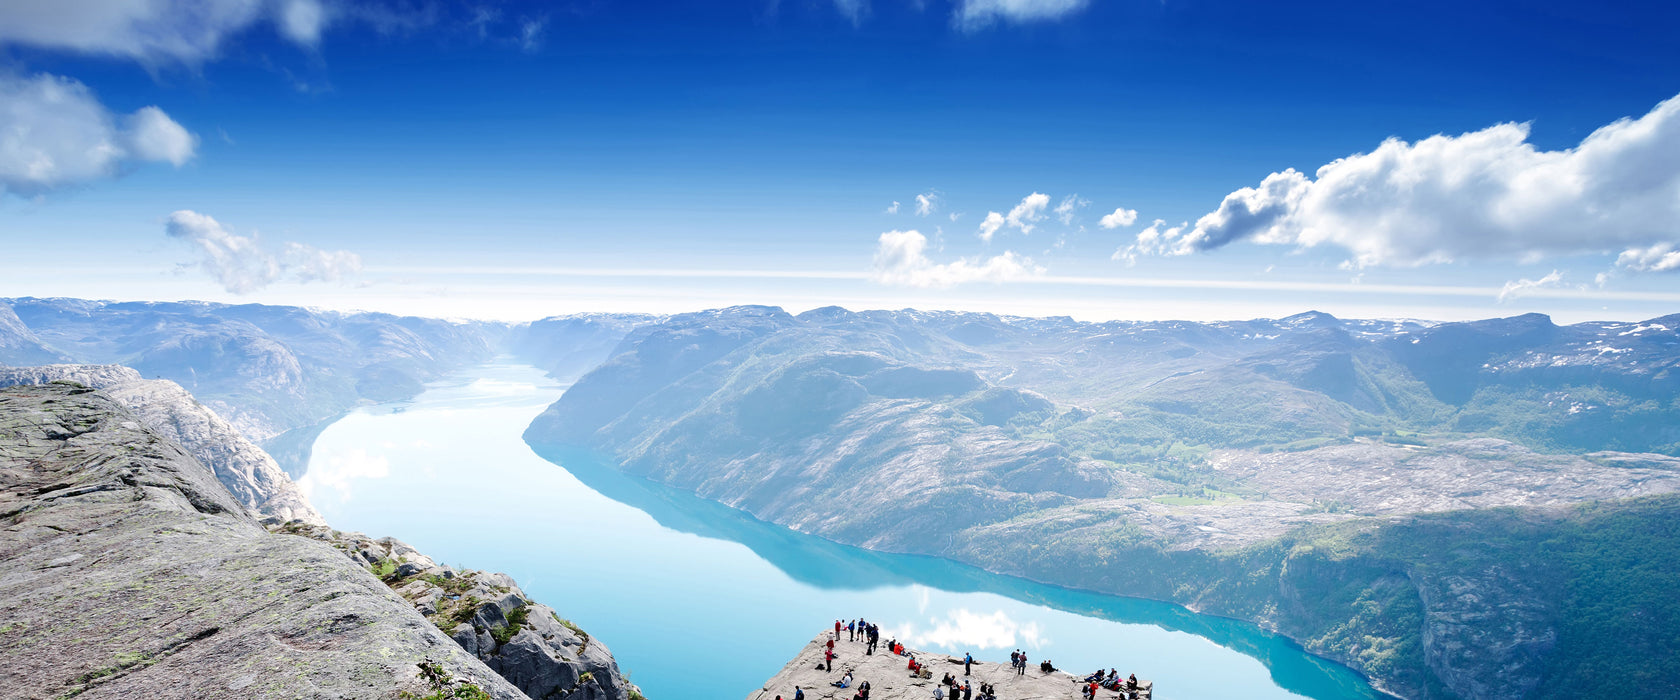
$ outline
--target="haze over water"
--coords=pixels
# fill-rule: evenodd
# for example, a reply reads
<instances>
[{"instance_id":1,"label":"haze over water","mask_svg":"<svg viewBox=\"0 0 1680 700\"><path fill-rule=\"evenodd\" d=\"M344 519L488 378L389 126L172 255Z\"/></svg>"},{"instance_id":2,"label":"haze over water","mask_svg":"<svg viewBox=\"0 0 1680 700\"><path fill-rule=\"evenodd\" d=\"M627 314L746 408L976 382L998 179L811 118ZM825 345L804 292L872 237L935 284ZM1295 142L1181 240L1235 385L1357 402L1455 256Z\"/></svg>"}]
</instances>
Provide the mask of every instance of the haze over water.
<instances>
[{"instance_id":1,"label":"haze over water","mask_svg":"<svg viewBox=\"0 0 1680 700\"><path fill-rule=\"evenodd\" d=\"M1357 675L1248 625L1159 603L1072 591L989 574L940 560L869 552L786 531L701 499L622 474L583 455L550 455L559 465L534 453L520 438L527 424L565 390L530 366L493 363L434 384L413 401L376 405L353 412L322 432L300 485L320 512L340 529L401 538L445 565L508 572L537 601L550 605L609 646L620 664L653 700L739 700L757 689L818 632L838 618L866 617L914 647L998 661L1016 647L1074 673L1112 667L1156 682L1157 697L1167 700L1242 698L1365 698L1377 696Z\"/></svg>"}]
</instances>

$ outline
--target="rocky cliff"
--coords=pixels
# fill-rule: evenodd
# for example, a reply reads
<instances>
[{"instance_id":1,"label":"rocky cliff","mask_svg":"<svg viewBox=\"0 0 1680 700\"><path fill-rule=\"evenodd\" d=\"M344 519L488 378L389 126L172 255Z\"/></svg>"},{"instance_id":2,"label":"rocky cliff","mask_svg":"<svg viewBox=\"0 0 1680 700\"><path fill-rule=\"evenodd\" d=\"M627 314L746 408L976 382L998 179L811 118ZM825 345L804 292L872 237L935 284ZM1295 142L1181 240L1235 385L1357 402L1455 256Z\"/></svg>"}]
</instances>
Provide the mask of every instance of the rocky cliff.
<instances>
[{"instance_id":1,"label":"rocky cliff","mask_svg":"<svg viewBox=\"0 0 1680 700\"><path fill-rule=\"evenodd\" d=\"M235 428L172 381L144 379L132 368L113 365L59 365L16 368L0 367L0 386L70 382L100 390L127 408L147 428L179 444L200 463L212 469L218 481L244 506L265 519L283 523L294 520L323 525L324 521L303 496L289 477L268 454L239 433Z\"/></svg>"},{"instance_id":2,"label":"rocky cliff","mask_svg":"<svg viewBox=\"0 0 1680 700\"><path fill-rule=\"evenodd\" d=\"M465 649L532 698L560 700L640 700L641 691L623 676L607 646L559 615L553 608L533 601L505 574L441 566L405 543L388 537L375 540L359 533L347 533L295 521L272 529L276 532L310 538L331 545L371 571Z\"/></svg>"},{"instance_id":3,"label":"rocky cliff","mask_svg":"<svg viewBox=\"0 0 1680 700\"><path fill-rule=\"evenodd\" d=\"M205 465L104 392L65 382L0 388L0 571L0 656L6 697L490 698L516 700L527 697L632 700L641 694L621 676L607 648L524 595L505 575L443 568L397 540L375 540L298 521L266 530ZM123 378L124 371L93 367L80 376L91 380Z\"/></svg>"},{"instance_id":4,"label":"rocky cliff","mask_svg":"<svg viewBox=\"0 0 1680 700\"><path fill-rule=\"evenodd\" d=\"M430 685L421 664L506 700L523 696L363 569L321 543L267 533L213 476L175 443L146 428L128 410L102 394L65 385L0 388L0 557L7 575L0 577L0 645L8 662L1 671L8 697L133 697L394 698L402 691L425 692Z\"/></svg>"}]
</instances>

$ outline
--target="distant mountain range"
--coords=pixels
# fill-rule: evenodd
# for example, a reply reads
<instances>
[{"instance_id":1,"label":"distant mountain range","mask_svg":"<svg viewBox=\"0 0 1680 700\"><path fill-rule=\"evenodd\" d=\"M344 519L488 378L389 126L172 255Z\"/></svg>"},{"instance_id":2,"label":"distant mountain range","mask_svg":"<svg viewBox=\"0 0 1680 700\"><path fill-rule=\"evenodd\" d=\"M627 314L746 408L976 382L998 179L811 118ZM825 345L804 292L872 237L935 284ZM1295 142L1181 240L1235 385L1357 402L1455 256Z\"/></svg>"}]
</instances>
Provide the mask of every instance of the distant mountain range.
<instances>
[{"instance_id":1,"label":"distant mountain range","mask_svg":"<svg viewBox=\"0 0 1680 700\"><path fill-rule=\"evenodd\" d=\"M1636 323L1590 323L1559 327L1539 314L1467 323L1341 320L1322 313L1240 322L1081 322L942 312L814 310L796 316L768 307L740 307L671 317L635 328L602 365L578 380L525 434L534 445L586 447L607 453L632 473L689 490L795 529L875 549L944 556L1054 583L1174 601L1267 624L1409 696L1523 697L1611 657L1604 632L1568 637L1592 611L1572 606L1560 591L1605 571L1544 565L1513 549L1437 561L1441 552L1419 543L1477 548L1485 541L1591 535L1576 504L1656 499L1613 514L1651 527L1672 515L1680 485L1680 315ZM1676 614L1648 582L1611 576L1622 588L1604 593ZM1644 553L1680 567L1671 535L1630 538ZM1460 514L1513 507L1532 509L1521 518ZM1657 664L1661 684L1680 684L1680 666ZM1619 545L1584 539L1569 546L1609 552Z\"/></svg>"},{"instance_id":2,"label":"distant mountain range","mask_svg":"<svg viewBox=\"0 0 1680 700\"><path fill-rule=\"evenodd\" d=\"M298 473L319 426L359 404L412 397L423 383L499 354L512 354L574 385L525 432L533 446L598 451L627 472L684 489L796 530L863 547L944 557L1035 580L1166 601L1262 624L1369 675L1380 686L1407 697L1515 698L1591 694L1680 695L1680 552L1680 317L1558 326L1539 314L1465 323L1346 320L1319 313L1240 322L1080 322L967 313L819 309L796 315L771 307L738 307L670 317L585 313L514 325L314 311L288 307L0 299L0 364L116 363L177 382Z\"/></svg>"},{"instance_id":3,"label":"distant mountain range","mask_svg":"<svg viewBox=\"0 0 1680 700\"><path fill-rule=\"evenodd\" d=\"M578 376L600 362L632 326L657 320L649 316L584 314L520 324L444 320L373 313L340 313L295 307L184 302L170 303L21 298L0 300L0 364L20 367L58 363L126 365L147 378L169 379L179 384L275 456L288 473L298 477L307 465L309 448L324 425L359 404L408 398L420 392L423 384L465 366L486 361L501 352L515 352L558 377Z\"/></svg>"}]
</instances>

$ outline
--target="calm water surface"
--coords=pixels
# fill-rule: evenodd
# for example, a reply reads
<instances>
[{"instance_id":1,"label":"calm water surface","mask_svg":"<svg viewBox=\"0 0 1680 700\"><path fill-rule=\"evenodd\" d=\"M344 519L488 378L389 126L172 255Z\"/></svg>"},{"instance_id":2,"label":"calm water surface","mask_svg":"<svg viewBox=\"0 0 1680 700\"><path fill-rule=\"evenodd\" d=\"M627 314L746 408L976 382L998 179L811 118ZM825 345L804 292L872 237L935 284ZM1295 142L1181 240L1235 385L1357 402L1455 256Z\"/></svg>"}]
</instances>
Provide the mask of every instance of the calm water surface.
<instances>
[{"instance_id":1,"label":"calm water surface","mask_svg":"<svg viewBox=\"0 0 1680 700\"><path fill-rule=\"evenodd\" d=\"M300 486L334 527L402 538L442 563L509 573L535 599L550 605L608 645L624 670L655 700L740 700L756 690L817 632L839 618L867 617L912 646L998 661L1017 648L1077 672L1112 667L1153 681L1162 700L1379 697L1355 672L1306 654L1287 641L1240 622L1192 613L1176 606L1044 586L930 558L879 554L791 532L695 496L623 475L585 454L536 454L520 438L527 424L565 390L530 366L493 363L434 384L415 400L368 407L346 416L320 434Z\"/></svg>"}]
</instances>

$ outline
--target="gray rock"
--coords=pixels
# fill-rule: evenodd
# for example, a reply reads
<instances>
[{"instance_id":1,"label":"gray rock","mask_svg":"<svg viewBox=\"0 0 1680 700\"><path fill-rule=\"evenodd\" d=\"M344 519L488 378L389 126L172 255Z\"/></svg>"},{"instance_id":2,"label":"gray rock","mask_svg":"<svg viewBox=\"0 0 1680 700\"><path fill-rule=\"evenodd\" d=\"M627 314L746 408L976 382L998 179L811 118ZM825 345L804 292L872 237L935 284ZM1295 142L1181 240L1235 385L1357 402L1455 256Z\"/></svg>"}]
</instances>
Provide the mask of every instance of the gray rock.
<instances>
[{"instance_id":1,"label":"gray rock","mask_svg":"<svg viewBox=\"0 0 1680 700\"><path fill-rule=\"evenodd\" d=\"M222 697L261 698L390 698L400 691L426 692L418 664L433 661L453 678L469 679L500 700L526 697L436 628L384 584L324 543L265 531L215 477L173 441L145 427L132 413L105 395L62 385L0 388L0 542L0 620L6 620L0 681L9 697L156 698Z\"/></svg>"},{"instance_id":2,"label":"gray rock","mask_svg":"<svg viewBox=\"0 0 1680 700\"><path fill-rule=\"evenodd\" d=\"M178 443L198 461L213 470L217 478L247 509L281 523L296 519L315 524L325 523L274 460L231 425L172 381L143 379L135 369L116 365L49 365L14 368L0 367L0 386L44 384L56 381L73 381L102 391L129 409L146 427Z\"/></svg>"},{"instance_id":3,"label":"gray rock","mask_svg":"<svg viewBox=\"0 0 1680 700\"><path fill-rule=\"evenodd\" d=\"M500 606L493 602L482 604L473 618L472 622L475 627L484 630L494 629L504 627L508 624ZM492 650L495 645L491 645Z\"/></svg>"},{"instance_id":4,"label":"gray rock","mask_svg":"<svg viewBox=\"0 0 1680 700\"><path fill-rule=\"evenodd\" d=\"M463 623L454 628L450 637L468 653L477 656L479 650L478 635L471 624Z\"/></svg>"}]
</instances>

